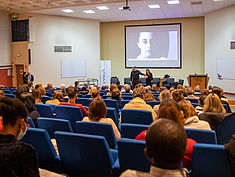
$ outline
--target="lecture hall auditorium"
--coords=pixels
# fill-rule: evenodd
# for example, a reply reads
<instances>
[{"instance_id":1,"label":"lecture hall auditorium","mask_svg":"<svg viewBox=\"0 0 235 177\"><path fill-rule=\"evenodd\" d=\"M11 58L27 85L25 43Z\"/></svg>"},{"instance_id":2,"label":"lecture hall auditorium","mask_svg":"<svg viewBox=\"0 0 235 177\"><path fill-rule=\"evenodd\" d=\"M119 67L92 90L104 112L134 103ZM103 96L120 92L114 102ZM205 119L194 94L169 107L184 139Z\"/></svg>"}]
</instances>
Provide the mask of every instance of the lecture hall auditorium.
<instances>
[{"instance_id":1,"label":"lecture hall auditorium","mask_svg":"<svg viewBox=\"0 0 235 177\"><path fill-rule=\"evenodd\" d=\"M235 176L235 69L235 0L163 0L159 1L147 0L41 0L0 0L0 162L0 177L12 176L27 177L88 176L92 177L111 176L116 177L153 176L231 177ZM139 76L133 78L133 72ZM146 71L148 68L152 76Z\"/></svg>"}]
</instances>

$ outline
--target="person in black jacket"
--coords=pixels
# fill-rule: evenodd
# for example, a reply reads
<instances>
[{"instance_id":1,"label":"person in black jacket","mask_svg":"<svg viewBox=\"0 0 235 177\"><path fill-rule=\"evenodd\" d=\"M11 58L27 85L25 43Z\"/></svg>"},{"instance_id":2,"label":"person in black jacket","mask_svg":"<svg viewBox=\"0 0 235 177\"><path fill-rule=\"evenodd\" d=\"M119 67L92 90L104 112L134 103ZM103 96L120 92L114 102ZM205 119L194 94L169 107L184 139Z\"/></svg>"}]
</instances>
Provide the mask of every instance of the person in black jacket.
<instances>
[{"instance_id":1,"label":"person in black jacket","mask_svg":"<svg viewBox=\"0 0 235 177\"><path fill-rule=\"evenodd\" d=\"M230 165L232 172L233 177L235 177L235 134L233 134L229 142L230 143L225 144L226 152L227 150L228 157L230 164Z\"/></svg>"},{"instance_id":2,"label":"person in black jacket","mask_svg":"<svg viewBox=\"0 0 235 177\"><path fill-rule=\"evenodd\" d=\"M149 86L147 85L152 86L153 80L153 76L149 69L146 69L145 80L146 78L146 85Z\"/></svg>"},{"instance_id":3,"label":"person in black jacket","mask_svg":"<svg viewBox=\"0 0 235 177\"><path fill-rule=\"evenodd\" d=\"M23 75L23 82L24 84L28 84L28 77L26 72L24 72Z\"/></svg>"},{"instance_id":4,"label":"person in black jacket","mask_svg":"<svg viewBox=\"0 0 235 177\"><path fill-rule=\"evenodd\" d=\"M139 82L139 75L146 75L142 73L138 70L137 71L135 67L132 67L132 69L130 77L130 82L132 85L132 89L136 88L135 87Z\"/></svg>"}]
</instances>

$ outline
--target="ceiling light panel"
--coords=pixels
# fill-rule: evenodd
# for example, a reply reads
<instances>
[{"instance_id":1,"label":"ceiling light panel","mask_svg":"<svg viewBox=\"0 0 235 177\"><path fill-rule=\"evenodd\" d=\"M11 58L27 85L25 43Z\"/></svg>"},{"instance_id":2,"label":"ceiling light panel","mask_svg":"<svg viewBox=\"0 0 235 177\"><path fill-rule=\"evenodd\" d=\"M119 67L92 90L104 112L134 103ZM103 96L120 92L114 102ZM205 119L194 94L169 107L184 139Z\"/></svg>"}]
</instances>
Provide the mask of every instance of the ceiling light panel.
<instances>
[{"instance_id":1,"label":"ceiling light panel","mask_svg":"<svg viewBox=\"0 0 235 177\"><path fill-rule=\"evenodd\" d=\"M96 12L92 10L83 10L84 13L91 14Z\"/></svg>"},{"instance_id":2,"label":"ceiling light panel","mask_svg":"<svg viewBox=\"0 0 235 177\"><path fill-rule=\"evenodd\" d=\"M151 4L153 5L148 5L149 8L160 8L160 5L156 4Z\"/></svg>"},{"instance_id":3,"label":"ceiling light panel","mask_svg":"<svg viewBox=\"0 0 235 177\"><path fill-rule=\"evenodd\" d=\"M179 4L179 0L171 0L166 2L171 5L175 4Z\"/></svg>"},{"instance_id":4,"label":"ceiling light panel","mask_svg":"<svg viewBox=\"0 0 235 177\"><path fill-rule=\"evenodd\" d=\"M96 8L100 10L107 10L110 9L106 6L97 6Z\"/></svg>"},{"instance_id":5,"label":"ceiling light panel","mask_svg":"<svg viewBox=\"0 0 235 177\"><path fill-rule=\"evenodd\" d=\"M63 9L62 11L66 13L70 13L75 12L73 10L69 9Z\"/></svg>"}]
</instances>

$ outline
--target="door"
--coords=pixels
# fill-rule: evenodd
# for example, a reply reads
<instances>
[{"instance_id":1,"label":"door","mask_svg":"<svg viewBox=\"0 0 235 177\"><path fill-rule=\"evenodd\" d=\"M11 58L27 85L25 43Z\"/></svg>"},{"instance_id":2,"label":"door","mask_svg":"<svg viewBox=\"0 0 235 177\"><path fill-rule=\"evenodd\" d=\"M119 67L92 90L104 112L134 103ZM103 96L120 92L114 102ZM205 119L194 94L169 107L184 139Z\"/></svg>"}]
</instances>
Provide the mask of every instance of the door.
<instances>
[{"instance_id":1,"label":"door","mask_svg":"<svg viewBox=\"0 0 235 177\"><path fill-rule=\"evenodd\" d=\"M23 77L24 69L24 65L16 65L16 69L17 83L17 88L18 86L23 84Z\"/></svg>"}]
</instances>

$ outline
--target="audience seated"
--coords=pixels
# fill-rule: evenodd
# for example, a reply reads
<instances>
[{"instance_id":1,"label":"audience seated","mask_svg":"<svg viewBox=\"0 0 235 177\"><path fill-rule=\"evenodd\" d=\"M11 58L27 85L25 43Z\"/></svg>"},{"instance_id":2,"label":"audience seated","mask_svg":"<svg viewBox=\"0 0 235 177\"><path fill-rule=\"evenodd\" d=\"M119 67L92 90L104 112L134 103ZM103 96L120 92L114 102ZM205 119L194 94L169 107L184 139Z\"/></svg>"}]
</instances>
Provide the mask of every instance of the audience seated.
<instances>
[{"instance_id":1,"label":"audience seated","mask_svg":"<svg viewBox=\"0 0 235 177\"><path fill-rule=\"evenodd\" d=\"M169 176L183 176L181 177L187 176L187 169L181 169L181 160L185 154L186 148L186 139L187 135L184 129L181 125L170 120L164 119L160 119L155 121L148 130L146 134L146 145L145 152L146 156L150 161L152 165L149 173L141 172L132 170L128 170L123 173L121 177L147 177L160 176L158 177Z\"/></svg>"},{"instance_id":2,"label":"audience seated","mask_svg":"<svg viewBox=\"0 0 235 177\"><path fill-rule=\"evenodd\" d=\"M58 91L54 91L54 93L52 99L53 100L47 100L45 104L49 104L58 105L61 103L59 102L64 102L64 100L62 92Z\"/></svg>"},{"instance_id":3,"label":"audience seated","mask_svg":"<svg viewBox=\"0 0 235 177\"><path fill-rule=\"evenodd\" d=\"M184 96L183 93L179 90L175 90L172 92L172 96L173 100L177 101L175 102L181 102L179 101L184 100Z\"/></svg>"},{"instance_id":4,"label":"audience seated","mask_svg":"<svg viewBox=\"0 0 235 177\"><path fill-rule=\"evenodd\" d=\"M141 86L139 87L134 89L133 94L133 99L122 108L124 109L128 109L145 110L150 111L152 112L153 120L156 120L157 115L156 114L150 105L146 104L144 100L143 101L144 96L146 93L143 86Z\"/></svg>"},{"instance_id":5,"label":"audience seated","mask_svg":"<svg viewBox=\"0 0 235 177\"><path fill-rule=\"evenodd\" d=\"M200 90L201 92L200 87L199 85L196 85L194 89L194 94L200 94L201 93Z\"/></svg>"},{"instance_id":6,"label":"audience seated","mask_svg":"<svg viewBox=\"0 0 235 177\"><path fill-rule=\"evenodd\" d=\"M118 89L118 88L116 84L111 84L110 87L110 91L105 95L111 95L112 91L112 90L117 89Z\"/></svg>"},{"instance_id":7,"label":"audience seated","mask_svg":"<svg viewBox=\"0 0 235 177\"><path fill-rule=\"evenodd\" d=\"M208 95L202 94L199 99L198 102L198 106L196 106L195 111L199 114L203 113L204 103L205 100L207 96Z\"/></svg>"},{"instance_id":8,"label":"audience seated","mask_svg":"<svg viewBox=\"0 0 235 177\"><path fill-rule=\"evenodd\" d=\"M183 112L184 120L184 127L187 128L196 129L211 130L209 123L205 121L199 119L196 112L194 106L193 108L192 104L185 100L183 100L179 102L179 107L182 112Z\"/></svg>"},{"instance_id":9,"label":"audience seated","mask_svg":"<svg viewBox=\"0 0 235 177\"><path fill-rule=\"evenodd\" d=\"M225 144L226 152L227 150L228 157L230 164L231 169L232 171L233 177L235 176L235 134L233 134L229 142L230 143Z\"/></svg>"},{"instance_id":10,"label":"audience seated","mask_svg":"<svg viewBox=\"0 0 235 177\"><path fill-rule=\"evenodd\" d=\"M157 85L155 84L153 84L151 89L151 93L157 93L158 91Z\"/></svg>"},{"instance_id":11,"label":"audience seated","mask_svg":"<svg viewBox=\"0 0 235 177\"><path fill-rule=\"evenodd\" d=\"M183 127L184 123L183 120L183 116L179 108L179 106L174 100L170 99L165 99L160 105L158 113L158 119L161 118L169 119L179 124ZM187 147L186 152L182 160L183 162L184 167L188 167L191 165L192 159L193 145L197 142L189 138L187 138ZM146 130L142 132L134 139L139 140L145 140L146 132L147 132Z\"/></svg>"},{"instance_id":12,"label":"audience seated","mask_svg":"<svg viewBox=\"0 0 235 177\"><path fill-rule=\"evenodd\" d=\"M68 98L68 102L60 102L59 105L75 106L80 108L83 115L84 116L86 116L86 109L82 106L84 105L78 104L75 103L75 102L77 98L77 94L78 92L76 88L72 86L69 87L65 90L67 90Z\"/></svg>"},{"instance_id":13,"label":"audience seated","mask_svg":"<svg viewBox=\"0 0 235 177\"><path fill-rule=\"evenodd\" d=\"M13 99L6 97L0 97L0 117L2 115L4 128L0 136L0 162L1 160L0 167L0 176L4 176L35 177L39 177L38 161L38 157L36 151L32 146L19 141L24 135L26 133L28 124L27 122L28 116L28 112L24 104L17 99Z\"/></svg>"},{"instance_id":14,"label":"audience seated","mask_svg":"<svg viewBox=\"0 0 235 177\"><path fill-rule=\"evenodd\" d=\"M216 95L218 94L212 93L208 95L204 102L204 105L203 112L209 112L220 113L224 113L226 112L218 96Z\"/></svg>"},{"instance_id":15,"label":"audience seated","mask_svg":"<svg viewBox=\"0 0 235 177\"><path fill-rule=\"evenodd\" d=\"M41 92L39 89L32 89L32 95L34 98L35 99L35 103L39 104L43 104L41 100L41 95L42 97Z\"/></svg>"},{"instance_id":16,"label":"audience seated","mask_svg":"<svg viewBox=\"0 0 235 177\"><path fill-rule=\"evenodd\" d=\"M15 94L16 94L16 98L17 98L23 93L28 93L29 92L29 88L27 84L22 84L24 85L20 85L18 86Z\"/></svg>"},{"instance_id":17,"label":"audience seated","mask_svg":"<svg viewBox=\"0 0 235 177\"><path fill-rule=\"evenodd\" d=\"M54 88L52 87L52 83L47 83L47 87L45 87L45 91L46 90L53 92L54 92Z\"/></svg>"},{"instance_id":18,"label":"audience seated","mask_svg":"<svg viewBox=\"0 0 235 177\"><path fill-rule=\"evenodd\" d=\"M117 101L119 108L120 110L121 108L121 102L122 98L121 100L121 94L119 89L113 89L111 93L111 99L117 100Z\"/></svg>"},{"instance_id":19,"label":"audience seated","mask_svg":"<svg viewBox=\"0 0 235 177\"><path fill-rule=\"evenodd\" d=\"M156 100L153 94L149 92L144 95L144 100L145 102L150 101L156 101Z\"/></svg>"},{"instance_id":20,"label":"audience seated","mask_svg":"<svg viewBox=\"0 0 235 177\"><path fill-rule=\"evenodd\" d=\"M24 103L29 113L29 117L33 120L35 127L38 128L38 124L37 120L40 116L40 115L36 110L35 101L31 93L25 93L27 92L20 94L19 99L22 103Z\"/></svg>"},{"instance_id":21,"label":"audience seated","mask_svg":"<svg viewBox=\"0 0 235 177\"><path fill-rule=\"evenodd\" d=\"M126 93L132 93L132 91L130 85L126 84L124 86L124 90L121 92Z\"/></svg>"},{"instance_id":22,"label":"audience seated","mask_svg":"<svg viewBox=\"0 0 235 177\"><path fill-rule=\"evenodd\" d=\"M193 92L194 94L194 90L190 87L188 87L187 89L186 87L186 92L187 98L199 99L197 98L199 97L194 96Z\"/></svg>"},{"instance_id":23,"label":"audience seated","mask_svg":"<svg viewBox=\"0 0 235 177\"><path fill-rule=\"evenodd\" d=\"M107 110L107 108L105 102L101 99L95 99L90 103L88 111L88 117L83 118L82 122L83 121L96 122L107 123L112 125L115 136L117 139L120 138L120 132L119 132L117 127L113 120L110 118L106 118Z\"/></svg>"}]
</instances>

